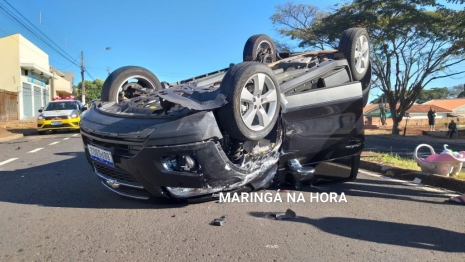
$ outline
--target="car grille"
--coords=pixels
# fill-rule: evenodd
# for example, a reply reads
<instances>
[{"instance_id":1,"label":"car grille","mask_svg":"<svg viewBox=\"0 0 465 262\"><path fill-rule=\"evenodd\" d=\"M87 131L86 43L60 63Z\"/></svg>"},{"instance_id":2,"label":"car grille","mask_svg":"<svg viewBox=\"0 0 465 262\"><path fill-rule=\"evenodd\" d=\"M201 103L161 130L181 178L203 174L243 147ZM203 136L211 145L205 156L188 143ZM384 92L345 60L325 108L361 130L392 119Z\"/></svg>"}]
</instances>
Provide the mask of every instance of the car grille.
<instances>
[{"instance_id":1,"label":"car grille","mask_svg":"<svg viewBox=\"0 0 465 262\"><path fill-rule=\"evenodd\" d=\"M89 145L88 144L103 148L107 148L108 149L112 148L115 150L115 154L118 156L123 157L131 157L135 156L138 152L140 152L143 147L142 145L128 145L115 143L105 142L93 139L84 135L83 134L82 138L85 145Z\"/></svg>"},{"instance_id":2,"label":"car grille","mask_svg":"<svg viewBox=\"0 0 465 262\"><path fill-rule=\"evenodd\" d=\"M65 116L58 116L44 117L44 120L56 120L67 119L70 117L67 115L63 115Z\"/></svg>"},{"instance_id":3,"label":"car grille","mask_svg":"<svg viewBox=\"0 0 465 262\"><path fill-rule=\"evenodd\" d=\"M69 124L63 124L61 125L45 125L41 127L44 128L57 128L70 127L74 127L73 125Z\"/></svg>"},{"instance_id":4,"label":"car grille","mask_svg":"<svg viewBox=\"0 0 465 262\"><path fill-rule=\"evenodd\" d=\"M119 168L113 168L100 163L93 160L93 164L97 172L102 175L110 179L113 179L120 183L128 184L130 185L137 186L141 186L135 179L134 177L125 171Z\"/></svg>"}]
</instances>

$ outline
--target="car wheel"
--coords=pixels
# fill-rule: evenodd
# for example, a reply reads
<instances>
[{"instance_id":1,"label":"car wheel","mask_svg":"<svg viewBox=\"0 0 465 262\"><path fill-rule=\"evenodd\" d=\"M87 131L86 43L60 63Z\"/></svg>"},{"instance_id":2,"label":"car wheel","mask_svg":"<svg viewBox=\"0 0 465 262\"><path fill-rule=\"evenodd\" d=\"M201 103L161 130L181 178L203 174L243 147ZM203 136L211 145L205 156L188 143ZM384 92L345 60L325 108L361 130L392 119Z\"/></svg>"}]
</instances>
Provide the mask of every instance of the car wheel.
<instances>
[{"instance_id":1,"label":"car wheel","mask_svg":"<svg viewBox=\"0 0 465 262\"><path fill-rule=\"evenodd\" d=\"M101 95L101 100L104 101L115 102L119 103L125 99L135 97L146 92L147 89L161 90L162 86L157 77L151 72L145 68L134 66L125 66L113 71L106 79L102 88Z\"/></svg>"},{"instance_id":2,"label":"car wheel","mask_svg":"<svg viewBox=\"0 0 465 262\"><path fill-rule=\"evenodd\" d=\"M38 131L39 136L40 135L44 135L45 133L45 131Z\"/></svg>"},{"instance_id":3,"label":"car wheel","mask_svg":"<svg viewBox=\"0 0 465 262\"><path fill-rule=\"evenodd\" d=\"M356 81L362 80L367 72L369 67L370 57L370 45L369 38L368 34L366 30L361 28L351 28L346 30L345 30L340 40L339 45L338 51L343 53L347 60L351 69L353 79Z\"/></svg>"},{"instance_id":4,"label":"car wheel","mask_svg":"<svg viewBox=\"0 0 465 262\"><path fill-rule=\"evenodd\" d=\"M241 141L258 140L263 138L270 133L274 126L279 115L280 105L280 90L278 82L274 73L269 67L261 63L255 62L244 62L233 66L229 69L223 79L220 87L222 92L226 94L227 98L227 104L220 108L218 112L220 125L231 137Z\"/></svg>"},{"instance_id":5,"label":"car wheel","mask_svg":"<svg viewBox=\"0 0 465 262\"><path fill-rule=\"evenodd\" d=\"M268 64L268 63L272 63L276 61L276 49L274 43L271 38L266 35L262 34L257 34L259 35L254 35L249 38L246 43L244 47L243 54L243 61L255 61Z\"/></svg>"}]
</instances>

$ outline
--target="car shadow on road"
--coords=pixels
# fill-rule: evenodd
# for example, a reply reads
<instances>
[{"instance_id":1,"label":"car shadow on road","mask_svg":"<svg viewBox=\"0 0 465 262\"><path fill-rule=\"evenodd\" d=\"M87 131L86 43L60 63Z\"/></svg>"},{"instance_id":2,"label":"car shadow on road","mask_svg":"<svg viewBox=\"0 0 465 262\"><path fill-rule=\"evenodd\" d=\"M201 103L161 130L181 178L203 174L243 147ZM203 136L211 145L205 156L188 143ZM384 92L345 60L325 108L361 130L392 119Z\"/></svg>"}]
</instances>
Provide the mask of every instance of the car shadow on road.
<instances>
[{"instance_id":1,"label":"car shadow on road","mask_svg":"<svg viewBox=\"0 0 465 262\"><path fill-rule=\"evenodd\" d=\"M24 169L16 166L16 170L12 171L1 171L0 180L0 201L5 202L52 207L93 208L136 209L180 208L186 205L185 203L175 203L161 200L157 201L142 201L125 198L110 192L104 188L88 163L83 152L63 152L54 154L69 159L43 164L39 162L18 162L17 165L24 165Z\"/></svg>"},{"instance_id":2,"label":"car shadow on road","mask_svg":"<svg viewBox=\"0 0 465 262\"><path fill-rule=\"evenodd\" d=\"M465 234L444 229L427 226L363 219L340 217L329 217L314 219L306 217L298 217L291 220L276 220L277 223L301 223L311 225L327 233L347 238L397 246L417 248L447 252L465 252L463 244L465 241ZM249 215L257 218L261 218L265 219L271 213L259 212L250 212Z\"/></svg>"},{"instance_id":3,"label":"car shadow on road","mask_svg":"<svg viewBox=\"0 0 465 262\"><path fill-rule=\"evenodd\" d=\"M342 183L334 183L318 186L311 186L303 187L298 191L307 192L334 192L340 195L343 193L347 196L368 197L390 199L420 202L420 203L439 204L444 205L449 198L448 196L441 192L436 192L421 190L419 190L413 186L405 185L393 181L358 178L354 182ZM287 186L280 189L289 190L296 190L292 187Z\"/></svg>"}]
</instances>

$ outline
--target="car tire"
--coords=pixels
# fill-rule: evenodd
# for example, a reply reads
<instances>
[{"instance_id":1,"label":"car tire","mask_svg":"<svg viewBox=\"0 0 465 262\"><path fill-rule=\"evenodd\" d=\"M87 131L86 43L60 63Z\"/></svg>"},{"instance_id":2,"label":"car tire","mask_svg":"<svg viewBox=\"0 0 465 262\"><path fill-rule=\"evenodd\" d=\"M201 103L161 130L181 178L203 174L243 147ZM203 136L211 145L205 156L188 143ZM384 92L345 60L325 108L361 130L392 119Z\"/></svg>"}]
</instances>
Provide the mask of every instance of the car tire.
<instances>
[{"instance_id":1,"label":"car tire","mask_svg":"<svg viewBox=\"0 0 465 262\"><path fill-rule=\"evenodd\" d=\"M227 104L222 107L218 110L219 123L221 128L232 138L242 141L258 140L263 138L269 134L274 127L280 113L280 90L278 82L275 75L271 69L263 63L255 62L244 62L230 67L222 81L220 88L222 93L227 96Z\"/></svg>"},{"instance_id":2,"label":"car tire","mask_svg":"<svg viewBox=\"0 0 465 262\"><path fill-rule=\"evenodd\" d=\"M343 53L349 64L352 74L353 80L358 81L362 80L368 71L370 59L370 42L368 34L366 30L362 28L351 28L344 31L339 43L338 51Z\"/></svg>"},{"instance_id":3,"label":"car tire","mask_svg":"<svg viewBox=\"0 0 465 262\"><path fill-rule=\"evenodd\" d=\"M110 102L120 102L119 97L120 89L127 84L129 80L133 79L136 80L139 85L145 88L160 90L163 88L158 78L150 71L142 67L134 66L126 66L118 69L114 71L108 76L103 85L101 93L101 101Z\"/></svg>"},{"instance_id":4,"label":"car tire","mask_svg":"<svg viewBox=\"0 0 465 262\"><path fill-rule=\"evenodd\" d=\"M249 61L253 61L265 63L272 63L276 61L276 50L275 45L271 38L264 34L258 34L252 36L247 40L243 50L243 62Z\"/></svg>"},{"instance_id":5,"label":"car tire","mask_svg":"<svg viewBox=\"0 0 465 262\"><path fill-rule=\"evenodd\" d=\"M39 136L40 135L44 135L46 131L38 131Z\"/></svg>"}]
</instances>

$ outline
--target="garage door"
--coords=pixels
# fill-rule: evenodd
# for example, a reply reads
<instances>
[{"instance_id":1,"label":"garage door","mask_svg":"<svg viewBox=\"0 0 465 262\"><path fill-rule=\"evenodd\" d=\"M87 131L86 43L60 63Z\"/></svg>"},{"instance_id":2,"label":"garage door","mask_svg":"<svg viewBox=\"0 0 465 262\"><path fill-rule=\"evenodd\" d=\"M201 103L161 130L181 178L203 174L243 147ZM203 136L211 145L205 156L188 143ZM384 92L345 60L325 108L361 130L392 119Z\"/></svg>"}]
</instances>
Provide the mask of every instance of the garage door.
<instances>
[{"instance_id":1,"label":"garage door","mask_svg":"<svg viewBox=\"0 0 465 262\"><path fill-rule=\"evenodd\" d=\"M34 112L33 110L34 115L39 115L38 110L42 108L42 100L43 100L41 92L41 88L39 87L34 87Z\"/></svg>"},{"instance_id":2,"label":"garage door","mask_svg":"<svg viewBox=\"0 0 465 262\"><path fill-rule=\"evenodd\" d=\"M32 111L32 102L31 85L23 83L22 91L23 101L23 106L22 104L24 116L33 116Z\"/></svg>"}]
</instances>

